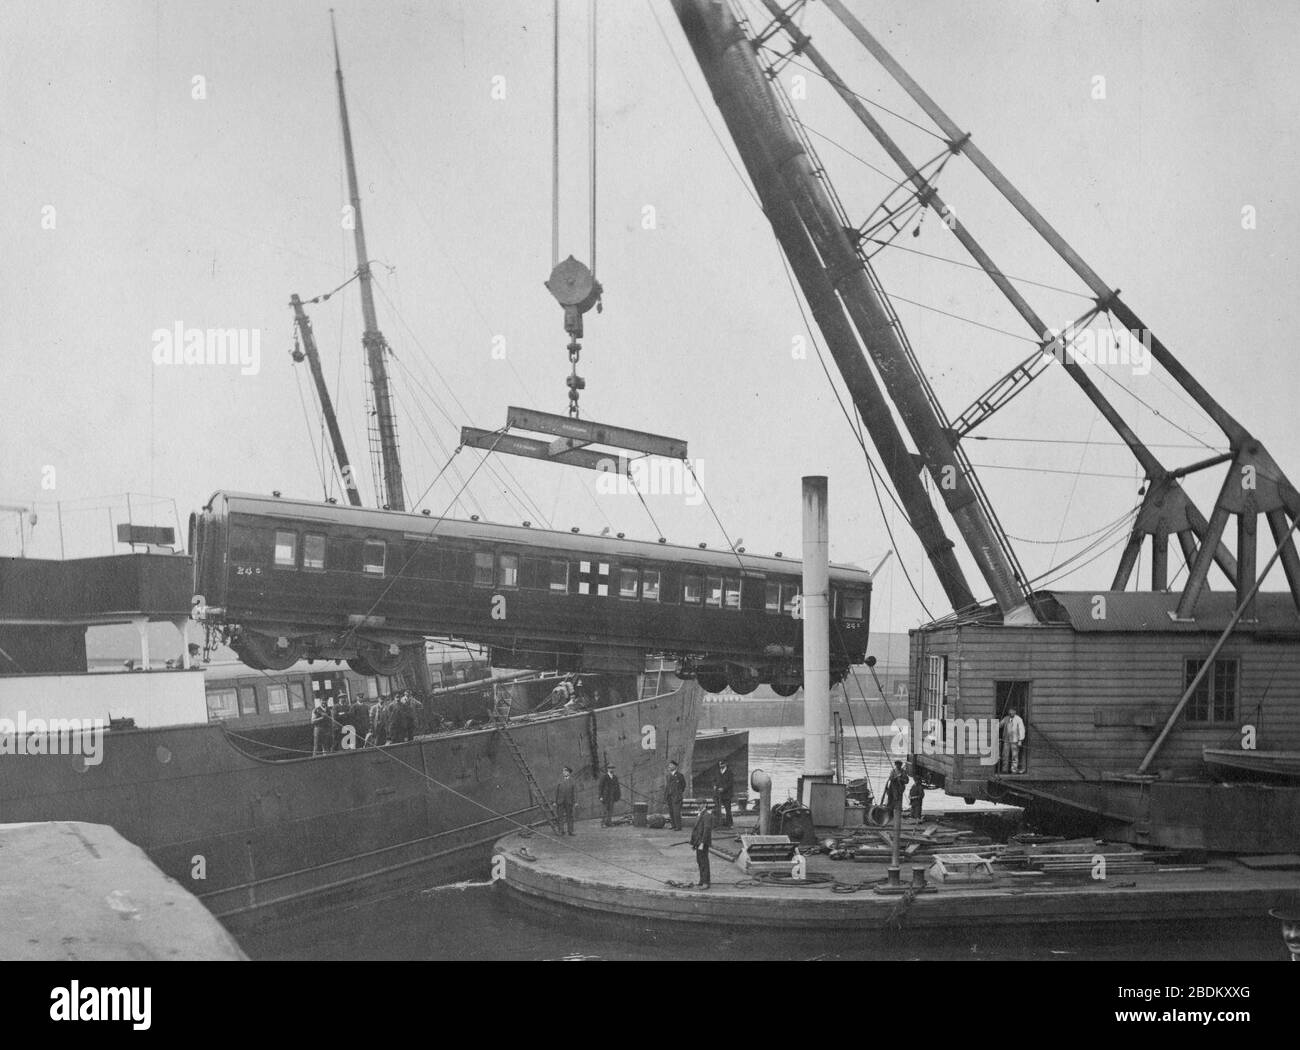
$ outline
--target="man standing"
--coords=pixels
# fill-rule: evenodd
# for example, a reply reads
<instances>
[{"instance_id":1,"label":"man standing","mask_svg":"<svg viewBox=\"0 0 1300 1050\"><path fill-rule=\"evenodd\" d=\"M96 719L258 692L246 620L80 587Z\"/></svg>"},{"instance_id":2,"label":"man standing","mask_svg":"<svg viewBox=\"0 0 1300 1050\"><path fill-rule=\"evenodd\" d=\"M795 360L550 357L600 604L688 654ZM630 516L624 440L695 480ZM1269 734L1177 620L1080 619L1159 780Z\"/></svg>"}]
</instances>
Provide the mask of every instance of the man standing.
<instances>
[{"instance_id":1,"label":"man standing","mask_svg":"<svg viewBox=\"0 0 1300 1050\"><path fill-rule=\"evenodd\" d=\"M575 784L572 778L572 768L565 766L562 771L562 776L556 787L555 801L560 834L574 835Z\"/></svg>"},{"instance_id":2,"label":"man standing","mask_svg":"<svg viewBox=\"0 0 1300 1050\"><path fill-rule=\"evenodd\" d=\"M312 711L311 722L313 734L313 757L330 752L332 741L331 720L329 711L323 699L318 699Z\"/></svg>"},{"instance_id":3,"label":"man standing","mask_svg":"<svg viewBox=\"0 0 1300 1050\"><path fill-rule=\"evenodd\" d=\"M919 823L922 819L925 788L919 775L914 780L908 796L910 801L912 818Z\"/></svg>"},{"instance_id":4,"label":"man standing","mask_svg":"<svg viewBox=\"0 0 1300 1050\"><path fill-rule=\"evenodd\" d=\"M729 767L724 759L719 761L715 777L715 795L718 806L718 815L722 820L722 826L729 827L733 826L731 807L734 788L734 773Z\"/></svg>"},{"instance_id":5,"label":"man standing","mask_svg":"<svg viewBox=\"0 0 1300 1050\"><path fill-rule=\"evenodd\" d=\"M613 808L622 796L618 778L612 764L608 764L598 784L598 796L604 810L602 823L604 827L613 827Z\"/></svg>"},{"instance_id":6,"label":"man standing","mask_svg":"<svg viewBox=\"0 0 1300 1050\"><path fill-rule=\"evenodd\" d=\"M893 769L890 774L886 785L885 798L889 821L893 821L896 813L901 806L905 789L909 779L905 771L901 760L895 760Z\"/></svg>"},{"instance_id":7,"label":"man standing","mask_svg":"<svg viewBox=\"0 0 1300 1050\"><path fill-rule=\"evenodd\" d=\"M709 806L702 805L692 832L690 841L695 852L699 874L699 888L709 888L711 883L709 852L711 845L711 834L713 826L713 815Z\"/></svg>"},{"instance_id":8,"label":"man standing","mask_svg":"<svg viewBox=\"0 0 1300 1050\"><path fill-rule=\"evenodd\" d=\"M1008 708L1007 716L1005 722L1004 738L1008 754L1007 763L1009 772L1018 774L1022 771L1021 762L1021 754L1026 732L1024 723L1018 714L1016 708L1013 706Z\"/></svg>"},{"instance_id":9,"label":"man standing","mask_svg":"<svg viewBox=\"0 0 1300 1050\"><path fill-rule=\"evenodd\" d=\"M675 761L670 761L666 784L665 798L669 813L670 822L672 829L678 831L682 830L682 802L686 787L686 781L684 776L679 770L679 764Z\"/></svg>"}]
</instances>

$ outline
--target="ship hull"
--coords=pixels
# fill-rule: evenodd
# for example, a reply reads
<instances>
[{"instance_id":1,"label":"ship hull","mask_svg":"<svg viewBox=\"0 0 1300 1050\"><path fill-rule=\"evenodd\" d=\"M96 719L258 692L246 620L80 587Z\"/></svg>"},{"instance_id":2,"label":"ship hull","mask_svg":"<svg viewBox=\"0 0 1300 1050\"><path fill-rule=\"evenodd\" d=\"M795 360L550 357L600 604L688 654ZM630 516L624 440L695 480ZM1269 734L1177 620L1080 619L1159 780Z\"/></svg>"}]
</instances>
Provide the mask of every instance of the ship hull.
<instances>
[{"instance_id":1,"label":"ship hull","mask_svg":"<svg viewBox=\"0 0 1300 1050\"><path fill-rule=\"evenodd\" d=\"M76 820L109 825L145 851L161 869L191 890L228 926L267 921L339 900L369 898L396 885L487 876L492 843L512 830L545 818L502 732L489 728L429 736L404 744L273 762L242 751L240 738L215 724L166 728L111 731L105 739L101 764L87 766L79 756L23 756L0 761L0 822ZM541 716L512 722L510 730L542 792L550 792L564 765L575 770L579 819L597 814L595 783L600 764L614 762L624 789L620 808L661 793L667 760L691 763L698 712L698 687L691 683L671 694L586 712Z\"/></svg>"}]
</instances>

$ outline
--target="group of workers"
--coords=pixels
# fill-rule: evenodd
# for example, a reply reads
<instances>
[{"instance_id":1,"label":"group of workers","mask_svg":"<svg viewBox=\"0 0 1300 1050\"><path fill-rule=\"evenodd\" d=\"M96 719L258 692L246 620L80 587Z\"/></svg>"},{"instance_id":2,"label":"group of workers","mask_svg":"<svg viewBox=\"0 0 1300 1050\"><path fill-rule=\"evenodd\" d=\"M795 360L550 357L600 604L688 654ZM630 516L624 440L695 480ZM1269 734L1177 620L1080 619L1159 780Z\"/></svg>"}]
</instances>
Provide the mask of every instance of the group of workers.
<instances>
[{"instance_id":1,"label":"group of workers","mask_svg":"<svg viewBox=\"0 0 1300 1050\"><path fill-rule=\"evenodd\" d=\"M313 732L313 756L344 750L400 743L413 740L424 705L410 690L387 694L370 703L360 701L352 703L345 691L333 704L323 698L317 700L312 710L311 721Z\"/></svg>"}]
</instances>

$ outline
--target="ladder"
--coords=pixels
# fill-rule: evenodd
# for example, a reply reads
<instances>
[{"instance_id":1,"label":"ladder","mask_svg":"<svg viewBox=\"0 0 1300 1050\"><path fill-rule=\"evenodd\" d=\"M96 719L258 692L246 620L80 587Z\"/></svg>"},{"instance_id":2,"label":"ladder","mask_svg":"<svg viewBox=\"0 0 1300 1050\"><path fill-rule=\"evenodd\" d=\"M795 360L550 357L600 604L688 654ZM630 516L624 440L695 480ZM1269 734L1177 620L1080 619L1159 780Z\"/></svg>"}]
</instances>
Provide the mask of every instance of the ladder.
<instances>
[{"instance_id":1,"label":"ladder","mask_svg":"<svg viewBox=\"0 0 1300 1050\"><path fill-rule=\"evenodd\" d=\"M533 798L537 800L538 806L544 813L553 829L558 833L560 829L559 817L547 794L542 790L526 760L522 750L504 724L499 724L496 728L505 740L515 762L523 776Z\"/></svg>"}]
</instances>

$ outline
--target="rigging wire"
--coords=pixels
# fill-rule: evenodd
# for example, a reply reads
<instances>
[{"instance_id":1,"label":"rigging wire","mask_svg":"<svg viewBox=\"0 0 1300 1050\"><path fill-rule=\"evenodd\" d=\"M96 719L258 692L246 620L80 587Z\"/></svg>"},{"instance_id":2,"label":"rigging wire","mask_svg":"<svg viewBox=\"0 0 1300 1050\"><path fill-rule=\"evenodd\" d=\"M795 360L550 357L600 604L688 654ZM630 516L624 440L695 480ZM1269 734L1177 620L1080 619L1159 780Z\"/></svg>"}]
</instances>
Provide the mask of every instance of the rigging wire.
<instances>
[{"instance_id":1,"label":"rigging wire","mask_svg":"<svg viewBox=\"0 0 1300 1050\"><path fill-rule=\"evenodd\" d=\"M1095 297L1088 293L1068 289L1023 277L1006 274L999 271L1000 275L1010 281L1078 297L1093 302ZM974 263L969 263L899 244L892 244L893 247L900 251L928 258L962 268L985 273L984 268ZM893 242L873 241L883 247L889 246Z\"/></svg>"},{"instance_id":2,"label":"rigging wire","mask_svg":"<svg viewBox=\"0 0 1300 1050\"><path fill-rule=\"evenodd\" d=\"M589 117L590 121L589 144L590 188L589 220L590 224L590 269L593 279L597 273L597 24L596 0L589 0L589 31L590 45L589 68Z\"/></svg>"},{"instance_id":3,"label":"rigging wire","mask_svg":"<svg viewBox=\"0 0 1300 1050\"><path fill-rule=\"evenodd\" d=\"M560 204L559 173L559 79L560 18L559 0L553 0L552 9L552 27L553 31L552 50L552 270L559 263L559 226Z\"/></svg>"}]
</instances>

